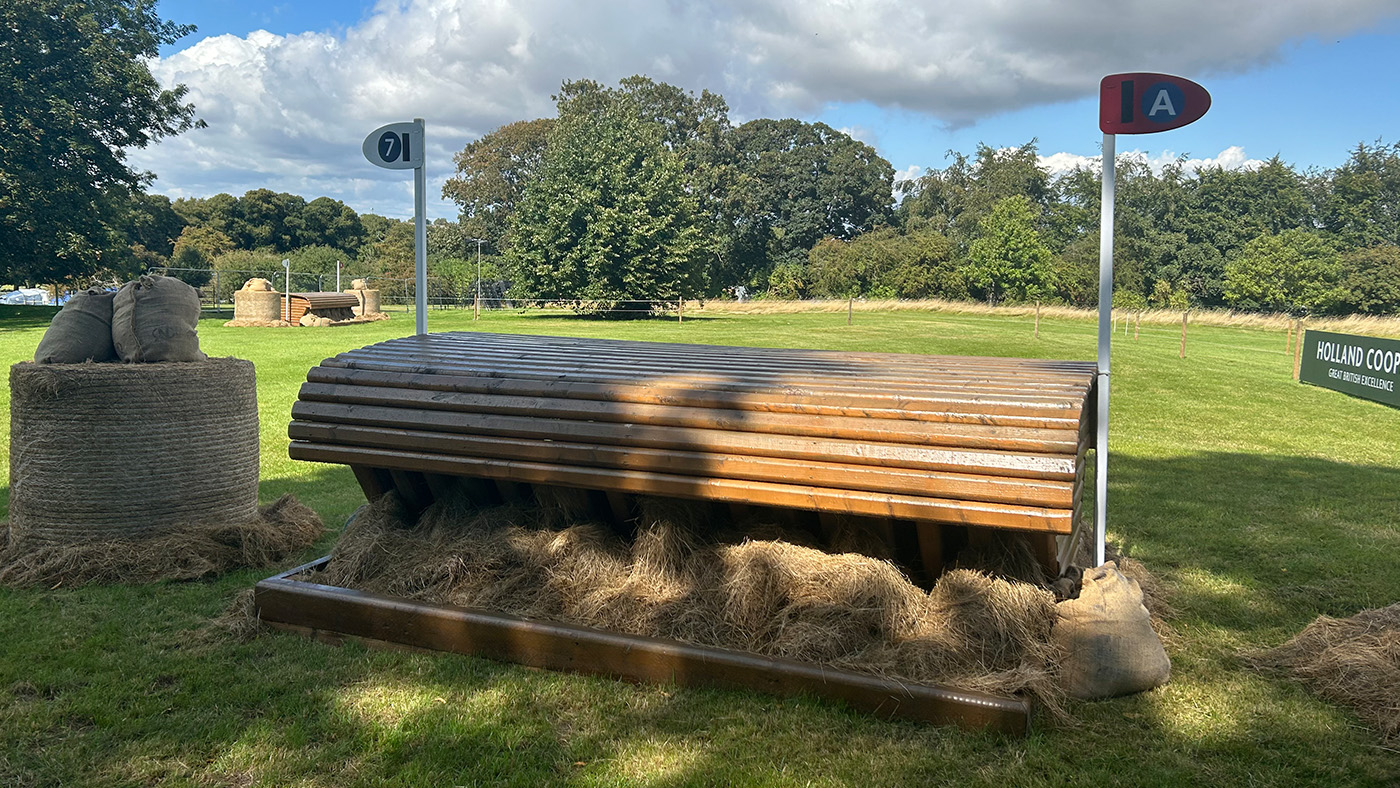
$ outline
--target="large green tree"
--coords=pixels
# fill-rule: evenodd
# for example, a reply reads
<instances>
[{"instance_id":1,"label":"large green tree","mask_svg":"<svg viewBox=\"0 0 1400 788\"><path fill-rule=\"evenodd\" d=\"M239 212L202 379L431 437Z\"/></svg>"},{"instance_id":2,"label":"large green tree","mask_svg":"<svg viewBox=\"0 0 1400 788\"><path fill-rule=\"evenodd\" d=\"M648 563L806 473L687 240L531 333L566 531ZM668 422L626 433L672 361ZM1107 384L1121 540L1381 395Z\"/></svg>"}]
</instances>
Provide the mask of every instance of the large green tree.
<instances>
[{"instance_id":1,"label":"large green tree","mask_svg":"<svg viewBox=\"0 0 1400 788\"><path fill-rule=\"evenodd\" d=\"M126 229L133 194L141 191L150 176L133 170L126 162L126 151L197 126L193 105L184 102L185 87L162 88L149 71L148 60L157 56L160 44L172 43L194 29L159 19L155 0L12 0L0 4L0 276L11 280L49 281L89 275L132 253Z\"/></svg>"},{"instance_id":2,"label":"large green tree","mask_svg":"<svg viewBox=\"0 0 1400 788\"><path fill-rule=\"evenodd\" d=\"M464 237L481 239L487 242L487 251L495 252L504 248L510 219L528 184L537 177L543 161L549 133L554 123L553 119L518 121L499 128L470 143L460 152L454 155L456 174L445 182L442 196L457 202L460 207L460 223Z\"/></svg>"},{"instance_id":3,"label":"large green tree","mask_svg":"<svg viewBox=\"0 0 1400 788\"><path fill-rule=\"evenodd\" d=\"M809 250L825 237L847 240L889 221L893 202L893 167L871 147L822 123L809 123L792 119L779 120L759 119L735 128L732 137L737 159L736 181L733 188L737 222L734 235L733 268L723 285L772 282L770 272L806 266ZM793 279L794 273L779 272L779 279Z\"/></svg>"},{"instance_id":4,"label":"large green tree","mask_svg":"<svg viewBox=\"0 0 1400 788\"><path fill-rule=\"evenodd\" d=\"M980 143L973 158L951 150L952 163L945 168L931 170L917 179L900 182L900 190L903 195L897 214L899 223L913 227L928 226L946 235L964 250L978 231L978 225L998 202L1019 194L1041 209L1049 208L1053 201L1054 192L1048 172L1040 163L1036 139L1015 148L996 149Z\"/></svg>"},{"instance_id":5,"label":"large green tree","mask_svg":"<svg viewBox=\"0 0 1400 788\"><path fill-rule=\"evenodd\" d=\"M1373 145L1358 144L1345 164L1329 174L1320 205L1323 226L1351 248L1364 248L1382 244L1400 244L1400 143L1388 145L1379 142Z\"/></svg>"},{"instance_id":6,"label":"large green tree","mask_svg":"<svg viewBox=\"0 0 1400 788\"><path fill-rule=\"evenodd\" d=\"M979 224L979 233L970 246L966 271L967 281L981 292L989 303L1020 302L1052 296L1055 291L1055 275L1054 256L1041 240L1036 228L1037 211L1030 199L1022 195L1013 195L999 201Z\"/></svg>"},{"instance_id":7,"label":"large green tree","mask_svg":"<svg viewBox=\"0 0 1400 788\"><path fill-rule=\"evenodd\" d=\"M1342 300L1348 310L1369 314L1382 315L1400 314L1400 247L1393 245L1384 245L1369 248L1353 250L1342 258Z\"/></svg>"},{"instance_id":8,"label":"large green tree","mask_svg":"<svg viewBox=\"0 0 1400 788\"><path fill-rule=\"evenodd\" d=\"M339 200L323 196L307 202L300 213L300 234L297 239L298 246L326 246L354 252L366 241L366 232L361 220L354 210Z\"/></svg>"},{"instance_id":9,"label":"large green tree","mask_svg":"<svg viewBox=\"0 0 1400 788\"><path fill-rule=\"evenodd\" d=\"M1325 314L1336 310L1346 297L1341 287L1342 269L1340 257L1330 243L1316 234L1297 229L1290 229L1278 234L1267 234L1250 241L1225 267L1224 296L1230 304L1246 309L1301 314Z\"/></svg>"},{"instance_id":10,"label":"large green tree","mask_svg":"<svg viewBox=\"0 0 1400 788\"><path fill-rule=\"evenodd\" d=\"M512 241L507 250L515 293L522 297L554 300L585 299L595 308L609 308L621 302L665 302L704 295L707 242L697 217L697 199L684 188L684 172L679 156L664 145L660 126L642 122L636 105L626 94L608 91L588 91L559 98L559 117L550 134L539 178L528 184L511 220Z\"/></svg>"}]
</instances>

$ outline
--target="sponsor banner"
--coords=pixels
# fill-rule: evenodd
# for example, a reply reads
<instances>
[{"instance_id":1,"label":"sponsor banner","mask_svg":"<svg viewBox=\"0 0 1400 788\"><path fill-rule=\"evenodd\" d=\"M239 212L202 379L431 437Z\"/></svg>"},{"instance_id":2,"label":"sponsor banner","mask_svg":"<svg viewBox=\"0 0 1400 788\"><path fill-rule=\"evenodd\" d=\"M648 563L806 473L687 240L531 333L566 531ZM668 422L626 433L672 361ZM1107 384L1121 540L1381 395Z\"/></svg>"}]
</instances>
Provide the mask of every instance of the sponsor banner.
<instances>
[{"instance_id":1,"label":"sponsor banner","mask_svg":"<svg viewBox=\"0 0 1400 788\"><path fill-rule=\"evenodd\" d=\"M1400 408L1400 341L1373 337L1308 330L1304 334L1299 380Z\"/></svg>"}]
</instances>

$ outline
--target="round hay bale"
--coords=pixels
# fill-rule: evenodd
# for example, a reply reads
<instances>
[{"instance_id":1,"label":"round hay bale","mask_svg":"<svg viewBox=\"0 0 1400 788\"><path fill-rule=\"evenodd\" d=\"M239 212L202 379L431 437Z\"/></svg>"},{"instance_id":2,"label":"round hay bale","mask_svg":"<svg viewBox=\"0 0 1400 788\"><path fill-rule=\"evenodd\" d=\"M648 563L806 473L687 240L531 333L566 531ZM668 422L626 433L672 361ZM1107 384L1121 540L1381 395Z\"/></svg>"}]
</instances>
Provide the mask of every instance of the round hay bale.
<instances>
[{"instance_id":1,"label":"round hay bale","mask_svg":"<svg viewBox=\"0 0 1400 788\"><path fill-rule=\"evenodd\" d=\"M282 298L277 292L269 290L245 289L234 292L234 319L240 321L260 321L269 322L281 320Z\"/></svg>"},{"instance_id":2,"label":"round hay bale","mask_svg":"<svg viewBox=\"0 0 1400 788\"><path fill-rule=\"evenodd\" d=\"M193 523L243 523L257 516L259 445L255 371L250 361L222 357L202 362L147 364L16 364L11 367L10 540L69 544L95 540L152 535Z\"/></svg>"},{"instance_id":3,"label":"round hay bale","mask_svg":"<svg viewBox=\"0 0 1400 788\"><path fill-rule=\"evenodd\" d=\"M375 314L381 312L381 300L380 291L376 289L373 290L367 289L358 292L361 299L361 306L358 314L366 316Z\"/></svg>"}]
</instances>

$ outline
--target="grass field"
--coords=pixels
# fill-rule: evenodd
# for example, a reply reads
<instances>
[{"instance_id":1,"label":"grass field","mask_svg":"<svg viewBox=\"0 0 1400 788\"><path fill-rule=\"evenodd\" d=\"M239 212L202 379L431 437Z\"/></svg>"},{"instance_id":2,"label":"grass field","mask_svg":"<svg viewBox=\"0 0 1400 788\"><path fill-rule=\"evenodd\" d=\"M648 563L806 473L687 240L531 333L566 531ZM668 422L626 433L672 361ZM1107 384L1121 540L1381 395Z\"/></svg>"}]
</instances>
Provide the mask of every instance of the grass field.
<instances>
[{"instance_id":1,"label":"grass field","mask_svg":"<svg viewBox=\"0 0 1400 788\"><path fill-rule=\"evenodd\" d=\"M1186 360L1178 359L1179 326L1144 323L1138 339L1115 337L1109 534L1169 584L1176 609L1173 681L1158 691L1108 702L1073 704L1074 725L1041 722L1030 739L1019 740L871 719L826 702L618 683L535 671L468 658L330 647L287 636L264 636L243 644L201 633L202 626L265 572L241 572L209 582L0 592L0 786L707 785L1136 785L1343 786L1400 784L1400 759L1349 713L1314 699L1290 683L1253 674L1241 665L1240 650L1278 644L1319 614L1342 616L1400 600L1400 411L1293 382L1282 328L1192 326ZM1044 318L1036 341L1027 315L924 312L857 312L850 327L844 313L718 315L702 310L685 321L588 321L565 316L432 312L432 330L483 330L730 344L1085 359L1094 357L1094 323L1066 317ZM363 499L348 470L287 460L285 431L294 395L308 368L339 351L413 331L412 319L401 314L390 322L335 329L225 329L214 319L200 324L204 350L257 362L263 450L261 498L294 492L336 528ZM46 320L0 312L0 359L7 364L32 356ZM8 422L0 426L0 479L8 479Z\"/></svg>"}]
</instances>

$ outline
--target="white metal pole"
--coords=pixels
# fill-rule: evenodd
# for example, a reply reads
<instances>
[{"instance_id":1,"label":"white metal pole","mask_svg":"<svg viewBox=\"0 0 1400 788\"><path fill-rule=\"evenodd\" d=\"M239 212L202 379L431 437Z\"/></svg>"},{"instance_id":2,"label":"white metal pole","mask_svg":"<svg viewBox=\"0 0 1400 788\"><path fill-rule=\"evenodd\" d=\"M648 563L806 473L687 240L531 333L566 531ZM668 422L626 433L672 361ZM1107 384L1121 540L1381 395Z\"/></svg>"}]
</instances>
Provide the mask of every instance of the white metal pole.
<instances>
[{"instance_id":1,"label":"white metal pole","mask_svg":"<svg viewBox=\"0 0 1400 788\"><path fill-rule=\"evenodd\" d=\"M341 272L342 266L342 262L338 259L336 271L337 275L336 284L336 292L342 292Z\"/></svg>"},{"instance_id":2,"label":"white metal pole","mask_svg":"<svg viewBox=\"0 0 1400 788\"><path fill-rule=\"evenodd\" d=\"M416 334L421 335L426 334L427 277L426 273L425 174L426 155L425 126L423 118L415 118L413 122L419 127L419 144L424 163L414 168L415 241L416 295L415 301L416 315Z\"/></svg>"},{"instance_id":3,"label":"white metal pole","mask_svg":"<svg viewBox=\"0 0 1400 788\"><path fill-rule=\"evenodd\" d=\"M1115 135L1104 133L1103 140L1100 238L1099 308L1098 334L1096 437L1096 450L1094 546L1094 566L1101 566L1105 561L1108 458L1108 437L1110 373L1111 318L1113 286L1114 205L1115 195Z\"/></svg>"},{"instance_id":4,"label":"white metal pole","mask_svg":"<svg viewBox=\"0 0 1400 788\"><path fill-rule=\"evenodd\" d=\"M284 316L289 323L291 314L290 309L290 260L285 258L282 262L285 271L284 288L284 295L285 301Z\"/></svg>"},{"instance_id":5,"label":"white metal pole","mask_svg":"<svg viewBox=\"0 0 1400 788\"><path fill-rule=\"evenodd\" d=\"M479 319L481 300L481 248L483 241L480 239L474 239L477 246L477 265L476 288L474 312L474 320Z\"/></svg>"}]
</instances>

